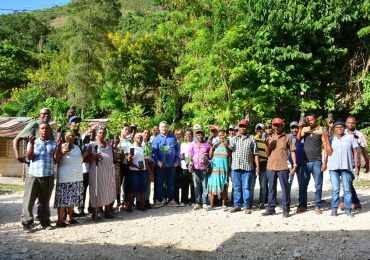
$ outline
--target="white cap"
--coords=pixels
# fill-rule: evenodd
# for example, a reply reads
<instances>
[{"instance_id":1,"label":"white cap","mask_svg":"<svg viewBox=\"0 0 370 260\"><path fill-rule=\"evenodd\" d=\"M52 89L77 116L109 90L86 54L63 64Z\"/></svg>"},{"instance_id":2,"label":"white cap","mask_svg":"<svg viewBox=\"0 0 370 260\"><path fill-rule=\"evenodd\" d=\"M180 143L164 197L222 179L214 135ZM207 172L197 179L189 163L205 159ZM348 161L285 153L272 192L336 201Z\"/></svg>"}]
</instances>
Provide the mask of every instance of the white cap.
<instances>
[{"instance_id":1,"label":"white cap","mask_svg":"<svg viewBox=\"0 0 370 260\"><path fill-rule=\"evenodd\" d=\"M196 124L193 126L193 130L196 131L201 129L201 126L199 124Z\"/></svg>"}]
</instances>

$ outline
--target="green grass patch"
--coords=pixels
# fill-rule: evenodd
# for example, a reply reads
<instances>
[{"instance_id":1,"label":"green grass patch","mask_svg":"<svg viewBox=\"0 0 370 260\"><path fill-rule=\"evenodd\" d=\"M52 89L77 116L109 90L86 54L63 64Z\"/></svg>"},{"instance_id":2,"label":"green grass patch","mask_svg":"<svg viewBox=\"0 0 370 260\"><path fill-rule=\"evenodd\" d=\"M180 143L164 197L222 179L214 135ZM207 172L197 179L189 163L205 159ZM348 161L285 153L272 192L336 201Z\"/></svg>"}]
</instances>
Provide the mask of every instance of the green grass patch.
<instances>
[{"instance_id":1,"label":"green grass patch","mask_svg":"<svg viewBox=\"0 0 370 260\"><path fill-rule=\"evenodd\" d=\"M354 182L353 183L355 188L363 189L368 188L370 188L370 180L364 179L365 180L359 179L361 180L354 180Z\"/></svg>"},{"instance_id":2,"label":"green grass patch","mask_svg":"<svg viewBox=\"0 0 370 260\"><path fill-rule=\"evenodd\" d=\"M24 185L16 184L10 184L0 183L0 195L3 194L8 193L19 192L24 190Z\"/></svg>"}]
</instances>

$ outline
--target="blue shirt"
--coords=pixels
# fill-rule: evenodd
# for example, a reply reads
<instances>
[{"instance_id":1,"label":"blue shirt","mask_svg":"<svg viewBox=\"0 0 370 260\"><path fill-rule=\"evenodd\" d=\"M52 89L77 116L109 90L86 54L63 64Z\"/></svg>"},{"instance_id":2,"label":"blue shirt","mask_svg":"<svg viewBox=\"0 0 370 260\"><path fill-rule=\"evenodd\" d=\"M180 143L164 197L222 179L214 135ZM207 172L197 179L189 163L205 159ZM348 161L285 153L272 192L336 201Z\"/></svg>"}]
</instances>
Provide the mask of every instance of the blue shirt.
<instances>
[{"instance_id":1,"label":"blue shirt","mask_svg":"<svg viewBox=\"0 0 370 260\"><path fill-rule=\"evenodd\" d=\"M297 143L297 141L296 136L295 136L292 134L290 134L294 143L296 146L295 154L296 156L296 161L297 165L303 165L304 147L304 139L302 139L300 143ZM292 165L293 165L293 162L291 157L290 150L289 151L289 160Z\"/></svg>"},{"instance_id":2,"label":"blue shirt","mask_svg":"<svg viewBox=\"0 0 370 260\"><path fill-rule=\"evenodd\" d=\"M57 143L53 140L43 141L39 138L35 140L34 149L34 158L30 162L29 170L28 174L35 177L46 177L54 175L54 154L57 148ZM29 150L32 144L28 143L27 150Z\"/></svg>"},{"instance_id":3,"label":"blue shirt","mask_svg":"<svg viewBox=\"0 0 370 260\"><path fill-rule=\"evenodd\" d=\"M330 139L330 144L333 151L332 155L328 157L328 170L345 170L352 171L354 167L353 162L354 162L353 149L357 149L358 145L353 135L344 135L340 137L335 136Z\"/></svg>"},{"instance_id":4,"label":"blue shirt","mask_svg":"<svg viewBox=\"0 0 370 260\"><path fill-rule=\"evenodd\" d=\"M160 134L159 134L154 138L152 148L153 146L153 158L156 164L160 161L164 161L165 166L163 167L173 167L174 162L175 163L179 165L179 161L180 147L175 136L169 132L167 136ZM165 147L169 150L166 152L164 152L160 149L164 149Z\"/></svg>"}]
</instances>

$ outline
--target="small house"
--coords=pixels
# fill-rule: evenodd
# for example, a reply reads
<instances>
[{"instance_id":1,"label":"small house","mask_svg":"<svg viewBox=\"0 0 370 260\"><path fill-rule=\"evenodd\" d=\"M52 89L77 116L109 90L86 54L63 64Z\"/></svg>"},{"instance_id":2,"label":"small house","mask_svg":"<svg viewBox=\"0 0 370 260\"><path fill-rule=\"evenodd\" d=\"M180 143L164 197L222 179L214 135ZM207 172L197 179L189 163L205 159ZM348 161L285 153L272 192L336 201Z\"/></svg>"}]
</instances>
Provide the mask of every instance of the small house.
<instances>
[{"instance_id":1,"label":"small house","mask_svg":"<svg viewBox=\"0 0 370 260\"><path fill-rule=\"evenodd\" d=\"M13 148L13 140L24 128L33 118L27 117L0 117L0 176L17 177L25 177L25 165L16 160ZM21 141L19 147L20 155L23 156L26 147L24 146L26 145L25 141Z\"/></svg>"}]
</instances>

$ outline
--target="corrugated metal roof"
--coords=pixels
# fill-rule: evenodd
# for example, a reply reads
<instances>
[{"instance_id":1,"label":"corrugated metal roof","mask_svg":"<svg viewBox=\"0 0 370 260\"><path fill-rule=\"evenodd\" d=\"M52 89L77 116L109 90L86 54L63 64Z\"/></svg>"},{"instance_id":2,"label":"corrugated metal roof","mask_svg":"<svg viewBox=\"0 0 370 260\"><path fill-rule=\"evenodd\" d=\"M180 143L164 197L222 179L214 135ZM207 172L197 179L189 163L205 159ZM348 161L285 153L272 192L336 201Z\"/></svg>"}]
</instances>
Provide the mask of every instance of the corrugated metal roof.
<instances>
[{"instance_id":1,"label":"corrugated metal roof","mask_svg":"<svg viewBox=\"0 0 370 260\"><path fill-rule=\"evenodd\" d=\"M6 118L2 117L0 119L0 137L6 137L13 138L20 132L24 129L24 127L33 119L30 117L10 117Z\"/></svg>"}]
</instances>

